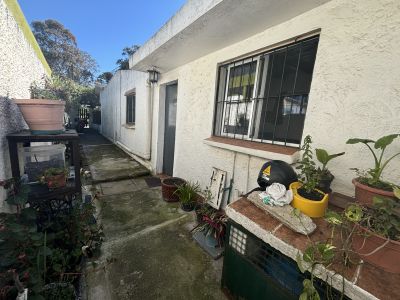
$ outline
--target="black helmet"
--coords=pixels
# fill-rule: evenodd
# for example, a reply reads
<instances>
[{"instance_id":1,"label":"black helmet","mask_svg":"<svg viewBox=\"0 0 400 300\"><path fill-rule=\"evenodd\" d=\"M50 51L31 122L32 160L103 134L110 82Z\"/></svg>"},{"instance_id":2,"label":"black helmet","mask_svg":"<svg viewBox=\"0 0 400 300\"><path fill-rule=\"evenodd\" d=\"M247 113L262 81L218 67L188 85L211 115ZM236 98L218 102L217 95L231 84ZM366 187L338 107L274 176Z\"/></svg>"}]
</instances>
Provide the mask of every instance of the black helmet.
<instances>
[{"instance_id":1,"label":"black helmet","mask_svg":"<svg viewBox=\"0 0 400 300\"><path fill-rule=\"evenodd\" d=\"M297 181L297 175L291 166L287 163L283 161L279 160L273 160L265 163L262 167L259 173L257 181L260 187L265 190L267 186L271 185L273 183L280 183L284 185L288 190L290 183Z\"/></svg>"}]
</instances>

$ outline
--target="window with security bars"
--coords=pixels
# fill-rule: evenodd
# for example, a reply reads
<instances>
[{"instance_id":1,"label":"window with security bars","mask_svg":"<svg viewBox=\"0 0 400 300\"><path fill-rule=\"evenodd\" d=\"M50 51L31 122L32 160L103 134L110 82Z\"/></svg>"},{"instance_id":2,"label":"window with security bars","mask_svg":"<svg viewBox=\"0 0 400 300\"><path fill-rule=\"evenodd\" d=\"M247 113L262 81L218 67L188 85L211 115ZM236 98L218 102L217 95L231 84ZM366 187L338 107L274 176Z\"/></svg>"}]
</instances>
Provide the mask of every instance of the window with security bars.
<instances>
[{"instance_id":1,"label":"window with security bars","mask_svg":"<svg viewBox=\"0 0 400 300\"><path fill-rule=\"evenodd\" d=\"M129 124L135 124L135 106L136 104L135 93L126 96L126 123Z\"/></svg>"},{"instance_id":2,"label":"window with security bars","mask_svg":"<svg viewBox=\"0 0 400 300\"><path fill-rule=\"evenodd\" d=\"M220 66L218 72L218 83L214 127L214 135L231 138L248 140L258 142L294 146L300 146L308 103L308 99L319 38L315 36L254 56Z\"/></svg>"}]
</instances>

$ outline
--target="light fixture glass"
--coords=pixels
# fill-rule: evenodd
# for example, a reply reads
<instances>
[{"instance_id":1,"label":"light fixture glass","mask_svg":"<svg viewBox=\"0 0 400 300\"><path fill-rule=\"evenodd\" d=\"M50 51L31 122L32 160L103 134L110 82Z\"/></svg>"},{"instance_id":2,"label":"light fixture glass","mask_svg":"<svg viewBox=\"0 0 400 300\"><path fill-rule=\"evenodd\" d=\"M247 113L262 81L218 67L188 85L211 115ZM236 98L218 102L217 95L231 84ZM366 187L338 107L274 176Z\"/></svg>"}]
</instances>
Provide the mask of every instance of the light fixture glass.
<instances>
[{"instance_id":1,"label":"light fixture glass","mask_svg":"<svg viewBox=\"0 0 400 300\"><path fill-rule=\"evenodd\" d=\"M157 83L159 78L159 72L158 72L154 69L150 70L148 70L149 78L149 82L152 83Z\"/></svg>"}]
</instances>

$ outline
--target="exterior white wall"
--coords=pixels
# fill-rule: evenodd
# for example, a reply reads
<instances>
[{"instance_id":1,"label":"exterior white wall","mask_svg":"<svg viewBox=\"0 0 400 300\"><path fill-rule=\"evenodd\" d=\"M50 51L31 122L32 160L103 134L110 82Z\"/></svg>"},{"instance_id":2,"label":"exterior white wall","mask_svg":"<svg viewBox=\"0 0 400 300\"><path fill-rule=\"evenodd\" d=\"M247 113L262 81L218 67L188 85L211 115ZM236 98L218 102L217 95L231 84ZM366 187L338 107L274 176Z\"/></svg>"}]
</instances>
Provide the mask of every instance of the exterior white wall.
<instances>
[{"instance_id":1,"label":"exterior white wall","mask_svg":"<svg viewBox=\"0 0 400 300\"><path fill-rule=\"evenodd\" d=\"M31 43L26 37L20 26L4 0L0 0L0 125L0 179L6 179L11 177L11 170L6 135L10 133L15 132L27 127L27 126L18 108L9 98L30 98L30 92L29 88L34 81L40 82L44 77L49 75L49 70L38 57L38 52L33 47ZM5 199L5 192L1 187L0 192L0 212L4 211L8 211L9 207L3 200Z\"/></svg>"},{"instance_id":2,"label":"exterior white wall","mask_svg":"<svg viewBox=\"0 0 400 300\"><path fill-rule=\"evenodd\" d=\"M6 5L4 0L0 0L0 87L0 96L14 98L30 98L30 87L32 82L36 81L40 82L47 73L43 63L40 61L31 44L26 38L11 12Z\"/></svg>"},{"instance_id":3,"label":"exterior white wall","mask_svg":"<svg viewBox=\"0 0 400 300\"><path fill-rule=\"evenodd\" d=\"M352 196L354 189L350 181L355 175L349 168L353 167L364 168L372 167L373 162L368 151L361 146L344 144L347 139L353 137L363 137L375 139L385 134L400 133L400 88L400 3L396 0L334 0L233 45L215 52L161 75L160 83L154 92L153 151L162 152L163 93L162 88L165 83L178 79L178 97L174 175L193 181L199 181L203 187L208 185L213 166L227 171L229 177L234 177L234 188L232 199L238 198L238 192L245 192L257 186L256 179L259 170L265 160L209 146L204 143L204 139L211 137L215 96L217 64L309 32L320 29L320 37L303 136L310 133L314 140L314 148L321 147L332 153L346 151L346 155L333 161L329 167L336 178L333 184L333 190ZM399 159L391 164L384 174L386 179L399 184L400 178ZM161 152L151 157L153 167L160 171ZM400 150L400 141L396 141L394 147L388 151L387 155Z\"/></svg>"},{"instance_id":4,"label":"exterior white wall","mask_svg":"<svg viewBox=\"0 0 400 300\"><path fill-rule=\"evenodd\" d=\"M130 70L123 70L117 72L105 88L100 93L100 98L102 114L101 129L101 133L115 143L118 142L124 146L131 153L143 158L149 157L149 149L147 149L146 140L148 136L148 108L147 104L149 100L149 94L146 81L148 77L146 73ZM136 95L136 105L135 126L126 126L126 99L125 92L135 89Z\"/></svg>"}]
</instances>

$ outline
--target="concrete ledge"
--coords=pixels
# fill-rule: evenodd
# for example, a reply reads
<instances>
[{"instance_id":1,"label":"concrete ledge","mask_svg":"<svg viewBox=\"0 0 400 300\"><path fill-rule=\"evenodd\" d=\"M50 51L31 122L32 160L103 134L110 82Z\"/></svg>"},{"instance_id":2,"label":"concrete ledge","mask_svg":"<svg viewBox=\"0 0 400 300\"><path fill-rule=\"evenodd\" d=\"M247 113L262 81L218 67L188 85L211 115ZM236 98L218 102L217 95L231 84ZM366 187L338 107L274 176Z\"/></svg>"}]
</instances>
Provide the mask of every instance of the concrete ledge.
<instances>
[{"instance_id":1,"label":"concrete ledge","mask_svg":"<svg viewBox=\"0 0 400 300\"><path fill-rule=\"evenodd\" d=\"M299 149L295 148L269 144L264 144L248 141L237 140L233 139L217 137L212 137L202 141L203 143L210 146L232 151L266 159L269 160L281 160L290 164L293 164L297 162L300 154Z\"/></svg>"},{"instance_id":2,"label":"concrete ledge","mask_svg":"<svg viewBox=\"0 0 400 300\"><path fill-rule=\"evenodd\" d=\"M267 215L265 215L265 225L254 221L242 212L241 214L242 206L244 211L249 212L250 210L254 213L254 209L248 205L254 206L254 208L261 214L265 214L246 199L243 198L228 205L225 210L227 215L230 219L243 227L263 241L279 251L283 254L291 258L296 261L297 253L303 254L302 251L295 246L282 240L282 239L277 236L277 232L281 231L283 227L280 222L272 218L272 223L269 219ZM315 275L325 282L328 277L331 281L331 285L339 291L342 291L342 286L344 282L344 294L354 300L379 299L373 295L355 284L350 279L345 278L331 270L326 269L323 265L318 265L315 269ZM260 216L254 216L254 220L260 220ZM307 263L303 262L303 266L307 266ZM355 272L359 275L359 269ZM353 280L356 282L357 278Z\"/></svg>"}]
</instances>

